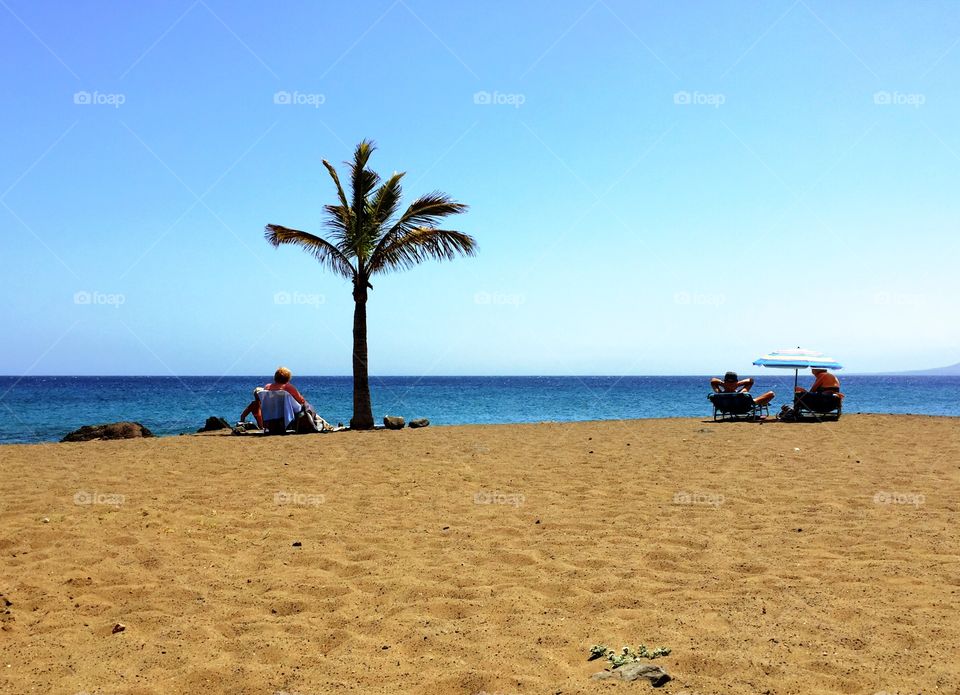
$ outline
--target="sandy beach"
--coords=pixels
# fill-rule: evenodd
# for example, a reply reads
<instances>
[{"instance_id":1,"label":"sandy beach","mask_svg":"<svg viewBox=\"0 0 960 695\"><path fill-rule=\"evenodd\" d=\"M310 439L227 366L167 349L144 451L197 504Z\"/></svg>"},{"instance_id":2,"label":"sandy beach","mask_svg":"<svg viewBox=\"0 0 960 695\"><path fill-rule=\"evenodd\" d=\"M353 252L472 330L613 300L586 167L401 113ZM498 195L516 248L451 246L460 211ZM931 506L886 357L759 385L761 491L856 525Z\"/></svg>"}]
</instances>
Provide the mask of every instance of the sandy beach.
<instances>
[{"instance_id":1,"label":"sandy beach","mask_svg":"<svg viewBox=\"0 0 960 695\"><path fill-rule=\"evenodd\" d=\"M958 693L960 633L960 420L949 418L858 414L829 424L721 424L691 419L442 428L270 438L205 435L123 441L0 447L3 498L0 520L0 693L208 693L313 695L319 693L622 693L651 691L649 684L592 682L603 663L586 661L591 644L667 646L673 653L657 660L674 678L660 692L677 694Z\"/></svg>"}]
</instances>

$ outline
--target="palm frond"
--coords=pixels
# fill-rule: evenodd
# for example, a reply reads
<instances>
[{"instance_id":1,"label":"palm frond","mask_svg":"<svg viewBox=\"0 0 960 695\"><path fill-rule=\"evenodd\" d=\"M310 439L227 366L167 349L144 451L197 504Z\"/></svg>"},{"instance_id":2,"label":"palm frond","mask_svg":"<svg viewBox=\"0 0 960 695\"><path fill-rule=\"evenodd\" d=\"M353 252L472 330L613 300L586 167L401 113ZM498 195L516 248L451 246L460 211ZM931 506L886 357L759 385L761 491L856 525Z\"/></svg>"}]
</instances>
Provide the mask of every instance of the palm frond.
<instances>
[{"instance_id":1,"label":"palm frond","mask_svg":"<svg viewBox=\"0 0 960 695\"><path fill-rule=\"evenodd\" d=\"M394 224L379 240L376 247L371 254L371 258L377 256L379 252L392 244L399 238L411 231L418 228L423 229L433 228L442 218L464 212L468 209L467 205L456 202L450 196L436 191L422 196L412 203L398 220Z\"/></svg>"},{"instance_id":2,"label":"palm frond","mask_svg":"<svg viewBox=\"0 0 960 695\"><path fill-rule=\"evenodd\" d=\"M418 227L395 235L387 245L379 247L371 257L369 267L369 274L381 273L410 268L428 259L443 260L452 260L459 255L470 256L475 255L477 246L473 237L457 231Z\"/></svg>"},{"instance_id":3,"label":"palm frond","mask_svg":"<svg viewBox=\"0 0 960 695\"><path fill-rule=\"evenodd\" d=\"M268 242L275 247L285 244L291 244L300 247L312 255L324 266L335 273L349 279L354 279L356 272L349 260L337 247L326 240L309 233L284 227L279 225L268 224L265 228L265 237Z\"/></svg>"},{"instance_id":4,"label":"palm frond","mask_svg":"<svg viewBox=\"0 0 960 695\"><path fill-rule=\"evenodd\" d=\"M337 171L325 158L322 162L335 184L341 205L349 210L349 203L340 181Z\"/></svg>"},{"instance_id":5,"label":"palm frond","mask_svg":"<svg viewBox=\"0 0 960 695\"><path fill-rule=\"evenodd\" d=\"M351 231L354 227L353 213L346 195L342 187L337 170L324 158L323 164L336 185L340 206L324 205L327 215L326 226L332 230L332 235L341 251L347 245L347 241L351 235Z\"/></svg>"},{"instance_id":6,"label":"palm frond","mask_svg":"<svg viewBox=\"0 0 960 695\"><path fill-rule=\"evenodd\" d=\"M365 208L370 194L379 182L379 174L367 168L367 164L376 147L372 141L364 140L355 149L353 161L349 165L351 169L351 180L353 200L352 205L354 213L359 216Z\"/></svg>"},{"instance_id":7,"label":"palm frond","mask_svg":"<svg viewBox=\"0 0 960 695\"><path fill-rule=\"evenodd\" d=\"M458 203L446 194L438 191L434 191L419 198L410 204L396 224L410 228L419 228L433 227L442 219L448 216L465 212L468 208L466 204Z\"/></svg>"},{"instance_id":8,"label":"palm frond","mask_svg":"<svg viewBox=\"0 0 960 695\"><path fill-rule=\"evenodd\" d=\"M400 204L402 189L400 182L405 173L396 171L377 191L371 203L371 221L381 227L394 217Z\"/></svg>"},{"instance_id":9,"label":"palm frond","mask_svg":"<svg viewBox=\"0 0 960 695\"><path fill-rule=\"evenodd\" d=\"M341 205L324 205L326 215L324 224L330 231L329 237L336 246L348 257L353 256L350 241L353 228L353 214L349 207Z\"/></svg>"},{"instance_id":10,"label":"palm frond","mask_svg":"<svg viewBox=\"0 0 960 695\"><path fill-rule=\"evenodd\" d=\"M375 229L371 229L370 218L370 197L380 180L379 174L367 168L367 164L376 147L372 141L363 140L355 149L353 162L347 163L351 170L352 201L351 208L351 222L338 246L342 249L350 249L350 255L358 258L358 268L362 267L372 250L375 243Z\"/></svg>"}]
</instances>

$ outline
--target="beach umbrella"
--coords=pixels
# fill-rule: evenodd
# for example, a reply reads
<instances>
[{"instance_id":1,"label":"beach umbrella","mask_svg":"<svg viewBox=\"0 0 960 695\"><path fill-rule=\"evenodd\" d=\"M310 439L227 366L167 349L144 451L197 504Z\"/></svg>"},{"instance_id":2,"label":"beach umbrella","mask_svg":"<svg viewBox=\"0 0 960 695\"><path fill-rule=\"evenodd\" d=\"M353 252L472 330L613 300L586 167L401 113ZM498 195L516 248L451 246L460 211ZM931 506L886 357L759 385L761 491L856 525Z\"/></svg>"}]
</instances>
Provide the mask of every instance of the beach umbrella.
<instances>
[{"instance_id":1,"label":"beach umbrella","mask_svg":"<svg viewBox=\"0 0 960 695\"><path fill-rule=\"evenodd\" d=\"M838 370L843 368L838 361L819 352L799 348L778 350L765 354L752 363L757 366L772 368L795 369L795 389L798 383L798 374L800 369L819 368Z\"/></svg>"}]
</instances>

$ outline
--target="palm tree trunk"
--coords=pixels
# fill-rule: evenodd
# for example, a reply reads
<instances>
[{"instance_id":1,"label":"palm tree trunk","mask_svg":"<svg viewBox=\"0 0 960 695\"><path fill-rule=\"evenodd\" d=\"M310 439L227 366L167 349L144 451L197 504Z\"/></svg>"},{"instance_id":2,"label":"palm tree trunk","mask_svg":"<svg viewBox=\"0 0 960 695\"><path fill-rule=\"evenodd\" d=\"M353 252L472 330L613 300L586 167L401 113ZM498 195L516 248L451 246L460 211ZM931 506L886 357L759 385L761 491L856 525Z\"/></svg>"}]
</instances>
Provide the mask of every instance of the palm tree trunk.
<instances>
[{"instance_id":1,"label":"palm tree trunk","mask_svg":"<svg viewBox=\"0 0 960 695\"><path fill-rule=\"evenodd\" d=\"M372 429L374 425L369 384L368 367L367 334L366 318L367 282L365 278L360 277L355 281L354 292L355 305L353 331L353 416L350 422L351 429L364 430Z\"/></svg>"}]
</instances>

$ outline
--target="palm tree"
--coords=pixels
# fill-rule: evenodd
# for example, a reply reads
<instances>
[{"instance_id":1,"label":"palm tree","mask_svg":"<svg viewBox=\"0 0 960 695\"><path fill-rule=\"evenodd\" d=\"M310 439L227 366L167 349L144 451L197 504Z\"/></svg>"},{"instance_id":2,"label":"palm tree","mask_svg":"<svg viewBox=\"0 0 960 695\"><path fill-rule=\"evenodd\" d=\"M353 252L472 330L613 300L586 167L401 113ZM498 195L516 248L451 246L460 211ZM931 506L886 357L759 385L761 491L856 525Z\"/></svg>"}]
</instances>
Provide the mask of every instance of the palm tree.
<instances>
[{"instance_id":1,"label":"palm tree","mask_svg":"<svg viewBox=\"0 0 960 695\"><path fill-rule=\"evenodd\" d=\"M467 207L441 192L428 193L417 199L400 215L402 173L395 173L380 185L381 177L366 165L375 148L374 142L365 140L356 147L350 166L352 197L348 199L335 168L324 159L323 163L336 185L339 203L325 206L327 227L330 232L328 240L310 233L271 224L265 226L265 237L271 245L291 244L299 246L311 254L326 268L352 282L355 306L353 328L353 416L350 423L352 429L371 429L374 425L369 385L366 322L366 306L371 276L392 271L410 268L428 259L451 260L460 254L470 256L476 253L475 239L461 232L436 228L436 224L445 217L466 211Z\"/></svg>"}]
</instances>

